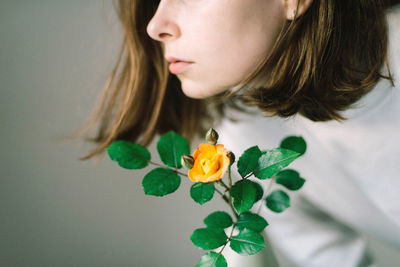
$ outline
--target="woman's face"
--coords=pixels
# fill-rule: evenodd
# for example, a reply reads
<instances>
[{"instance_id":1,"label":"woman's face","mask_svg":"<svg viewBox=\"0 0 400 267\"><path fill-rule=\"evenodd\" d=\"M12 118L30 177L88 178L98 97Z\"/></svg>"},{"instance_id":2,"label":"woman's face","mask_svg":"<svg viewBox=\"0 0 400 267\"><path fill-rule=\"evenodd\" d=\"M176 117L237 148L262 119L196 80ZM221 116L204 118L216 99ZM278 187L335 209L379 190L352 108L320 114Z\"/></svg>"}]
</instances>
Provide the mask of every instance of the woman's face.
<instances>
[{"instance_id":1,"label":"woman's face","mask_svg":"<svg viewBox=\"0 0 400 267\"><path fill-rule=\"evenodd\" d=\"M170 63L169 70L180 79L183 91L190 98L205 98L222 92L238 84L246 78L269 53L285 20L284 11L282 0L161 0L157 10L147 27L147 31L151 38L163 43L164 55L168 61L174 61L171 57L184 62Z\"/></svg>"}]
</instances>

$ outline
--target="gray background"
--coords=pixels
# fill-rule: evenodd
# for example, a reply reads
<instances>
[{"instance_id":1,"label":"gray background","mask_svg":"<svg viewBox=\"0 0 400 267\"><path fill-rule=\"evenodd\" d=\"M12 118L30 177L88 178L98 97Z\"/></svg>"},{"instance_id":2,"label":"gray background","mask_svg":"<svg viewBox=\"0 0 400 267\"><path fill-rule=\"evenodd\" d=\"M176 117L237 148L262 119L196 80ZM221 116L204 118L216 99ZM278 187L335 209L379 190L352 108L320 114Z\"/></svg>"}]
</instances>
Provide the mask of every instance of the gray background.
<instances>
[{"instance_id":1,"label":"gray background","mask_svg":"<svg viewBox=\"0 0 400 267\"><path fill-rule=\"evenodd\" d=\"M162 199L145 196L141 187L141 181L145 172L123 170L106 157L101 162L82 162L77 159L89 151L90 146L74 143L59 145L56 140L78 128L84 121L91 110L115 62L121 39L119 25L110 1L93 0L89 1L2 1L0 3L0 121L1 137L0 232L0 266L194 266L203 253L193 246L189 238L195 228L202 227L202 221L211 211L226 210L225 203L218 199L201 207L190 200L189 191L191 183L183 179L180 189L175 193ZM382 266L391 266L396 252L378 241L371 240L371 245Z\"/></svg>"},{"instance_id":2,"label":"gray background","mask_svg":"<svg viewBox=\"0 0 400 267\"><path fill-rule=\"evenodd\" d=\"M217 208L225 209L225 204L218 199L201 207L190 200L189 191L191 182L183 180L177 192L162 199L144 195L140 182L145 172L130 171L120 168L106 157L100 162L82 162L77 159L88 152L90 147L76 143L58 144L56 139L77 129L84 121L91 110L115 62L121 39L118 22L110 1L0 1L0 125L1 129L0 242L0 266L194 266L203 253L192 244L189 238L195 228L202 227L202 219Z\"/></svg>"}]
</instances>

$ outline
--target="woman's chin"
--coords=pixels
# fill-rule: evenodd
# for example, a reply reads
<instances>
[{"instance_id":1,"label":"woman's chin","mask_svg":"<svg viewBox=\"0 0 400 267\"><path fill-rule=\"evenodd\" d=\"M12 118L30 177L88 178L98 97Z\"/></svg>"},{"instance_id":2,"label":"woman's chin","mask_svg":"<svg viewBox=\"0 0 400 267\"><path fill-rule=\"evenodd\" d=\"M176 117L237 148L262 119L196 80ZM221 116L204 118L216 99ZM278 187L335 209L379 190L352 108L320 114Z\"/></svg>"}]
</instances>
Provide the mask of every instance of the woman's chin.
<instances>
[{"instance_id":1,"label":"woman's chin","mask_svg":"<svg viewBox=\"0 0 400 267\"><path fill-rule=\"evenodd\" d=\"M213 87L209 87L204 85L192 86L186 86L182 83L182 90L185 95L190 98L197 99L205 99L216 95L221 93L225 91L229 88Z\"/></svg>"},{"instance_id":2,"label":"woman's chin","mask_svg":"<svg viewBox=\"0 0 400 267\"><path fill-rule=\"evenodd\" d=\"M184 94L188 97L194 99L204 99L208 97L208 95L204 95L204 93L194 91L188 90L190 91L182 89Z\"/></svg>"}]
</instances>

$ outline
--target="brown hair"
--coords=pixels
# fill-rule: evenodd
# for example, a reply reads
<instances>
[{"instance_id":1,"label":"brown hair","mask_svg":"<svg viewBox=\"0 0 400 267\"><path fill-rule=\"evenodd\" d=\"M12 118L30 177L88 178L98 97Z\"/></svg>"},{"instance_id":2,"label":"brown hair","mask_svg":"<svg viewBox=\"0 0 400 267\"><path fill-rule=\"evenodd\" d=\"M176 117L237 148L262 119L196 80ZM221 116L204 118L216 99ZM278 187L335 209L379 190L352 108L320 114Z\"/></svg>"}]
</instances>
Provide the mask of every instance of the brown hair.
<instances>
[{"instance_id":1,"label":"brown hair","mask_svg":"<svg viewBox=\"0 0 400 267\"><path fill-rule=\"evenodd\" d=\"M169 74L168 67L162 52L162 44L151 39L146 32L146 26L155 12L159 1L139 0L119 0L116 9L122 25L124 40L116 65L108 80L97 107L85 123L86 126L77 132L74 138L84 136L97 127L96 136L84 140L96 143L96 148L80 160L86 160L102 153L113 141L122 139L148 146L156 134L161 134L171 130L181 133L191 141L213 123L212 119L224 117L224 102L239 99L246 105L259 107L266 115L286 117L299 113L314 121L343 120L339 112L345 110L373 88L379 78L392 78L381 75L380 70L387 57L387 32L383 2L378 0L349 1L345 0L314 0L309 9L301 16L291 21L287 21L282 30L269 57L243 82L243 86L236 91L201 100L190 99L183 94L178 80L175 75ZM262 86L251 85L256 80L262 80ZM238 92L248 87L240 97Z\"/></svg>"},{"instance_id":2,"label":"brown hair","mask_svg":"<svg viewBox=\"0 0 400 267\"><path fill-rule=\"evenodd\" d=\"M345 119L339 112L345 110L371 90L380 78L387 78L391 80L391 76L383 76L379 71L386 60L387 52L387 29L382 2L375 0L352 1L338 0L315 0L305 14L285 26L282 35L277 39L275 48L259 69L248 78L248 82L259 76L265 77L263 86L245 91L241 97L244 103L251 106L257 106L269 116L289 117L298 113L314 121L341 120Z\"/></svg>"}]
</instances>

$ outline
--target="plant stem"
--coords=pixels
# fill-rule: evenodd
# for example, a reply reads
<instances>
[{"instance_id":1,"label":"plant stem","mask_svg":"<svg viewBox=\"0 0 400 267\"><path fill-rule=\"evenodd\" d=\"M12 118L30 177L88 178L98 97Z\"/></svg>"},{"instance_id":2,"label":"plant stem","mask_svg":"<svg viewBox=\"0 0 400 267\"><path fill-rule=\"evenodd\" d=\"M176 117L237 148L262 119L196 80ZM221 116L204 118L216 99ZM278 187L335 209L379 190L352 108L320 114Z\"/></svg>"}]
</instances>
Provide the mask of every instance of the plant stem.
<instances>
[{"instance_id":1,"label":"plant stem","mask_svg":"<svg viewBox=\"0 0 400 267\"><path fill-rule=\"evenodd\" d=\"M228 174L229 188L233 187L232 186L231 171L231 166L229 166L228 169Z\"/></svg>"},{"instance_id":2,"label":"plant stem","mask_svg":"<svg viewBox=\"0 0 400 267\"><path fill-rule=\"evenodd\" d=\"M236 223L234 223L231 230L230 236L229 236L227 241L225 243L222 248L218 253L220 255L226 246L232 238L233 233L235 226L236 228Z\"/></svg>"},{"instance_id":3,"label":"plant stem","mask_svg":"<svg viewBox=\"0 0 400 267\"><path fill-rule=\"evenodd\" d=\"M229 187L221 180L219 180L218 183L219 184L225 188L227 190L225 191L230 191L230 187ZM230 174L229 168L228 171L228 178Z\"/></svg>"},{"instance_id":4,"label":"plant stem","mask_svg":"<svg viewBox=\"0 0 400 267\"><path fill-rule=\"evenodd\" d=\"M175 173L188 177L188 175L184 173L178 171L177 168L172 168L168 166L161 165L161 164L150 161L149 162L149 163L160 167L167 168L168 168L174 171Z\"/></svg>"},{"instance_id":5,"label":"plant stem","mask_svg":"<svg viewBox=\"0 0 400 267\"><path fill-rule=\"evenodd\" d=\"M150 161L148 162L154 165L162 167L167 167L162 165L161 164Z\"/></svg>"},{"instance_id":6,"label":"plant stem","mask_svg":"<svg viewBox=\"0 0 400 267\"><path fill-rule=\"evenodd\" d=\"M228 169L228 174L229 188L225 183L224 184L222 180L218 181L218 185L219 184L224 187L229 194L229 199L217 189L216 189L218 193L220 193L223 197L224 201L228 203L232 210L237 220L239 216L233 206L232 202L232 198L230 190L232 187L231 168L231 166L229 166ZM237 222L235 222L232 227L230 235L220 251L217 253L220 255L226 246L230 241L232 238L233 232Z\"/></svg>"},{"instance_id":7,"label":"plant stem","mask_svg":"<svg viewBox=\"0 0 400 267\"><path fill-rule=\"evenodd\" d=\"M271 179L271 180L266 191L266 195L268 195L269 194L273 184L275 182L276 178L275 174Z\"/></svg>"},{"instance_id":8,"label":"plant stem","mask_svg":"<svg viewBox=\"0 0 400 267\"><path fill-rule=\"evenodd\" d=\"M229 204L229 199L220 191L216 188L215 189L222 197L227 204Z\"/></svg>"},{"instance_id":9,"label":"plant stem","mask_svg":"<svg viewBox=\"0 0 400 267\"><path fill-rule=\"evenodd\" d=\"M232 202L232 198L230 189L232 188L232 184L231 171L231 166L229 166L228 168L228 172L229 188L229 204L236 218L238 219L239 216L233 206Z\"/></svg>"},{"instance_id":10,"label":"plant stem","mask_svg":"<svg viewBox=\"0 0 400 267\"><path fill-rule=\"evenodd\" d=\"M271 179L268 186L266 192L265 190L265 195L268 196L271 190L273 183L275 182L276 176L274 175ZM261 200L257 210L257 215L260 211L262 203L265 201L265 197L262 201Z\"/></svg>"},{"instance_id":11,"label":"plant stem","mask_svg":"<svg viewBox=\"0 0 400 267\"><path fill-rule=\"evenodd\" d=\"M188 175L184 173L180 172L176 170L175 169L175 173L179 174L183 176L188 177Z\"/></svg>"},{"instance_id":12,"label":"plant stem","mask_svg":"<svg viewBox=\"0 0 400 267\"><path fill-rule=\"evenodd\" d=\"M255 173L252 172L250 173L243 178L243 179L247 179L248 178Z\"/></svg>"}]
</instances>

